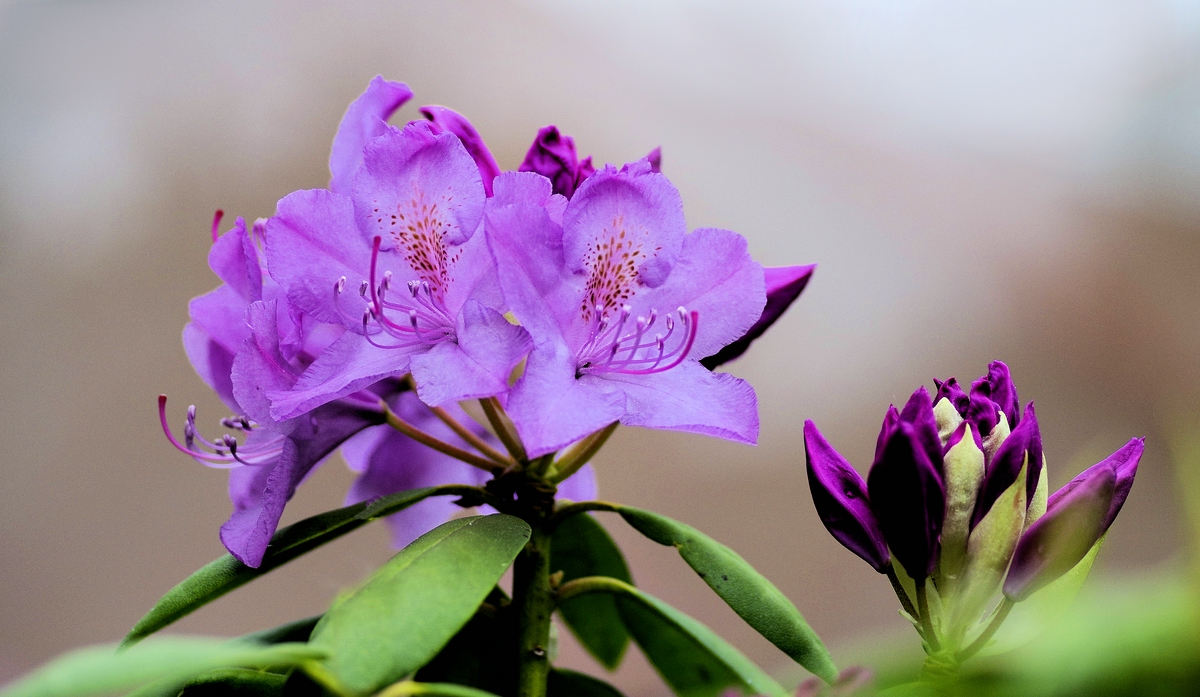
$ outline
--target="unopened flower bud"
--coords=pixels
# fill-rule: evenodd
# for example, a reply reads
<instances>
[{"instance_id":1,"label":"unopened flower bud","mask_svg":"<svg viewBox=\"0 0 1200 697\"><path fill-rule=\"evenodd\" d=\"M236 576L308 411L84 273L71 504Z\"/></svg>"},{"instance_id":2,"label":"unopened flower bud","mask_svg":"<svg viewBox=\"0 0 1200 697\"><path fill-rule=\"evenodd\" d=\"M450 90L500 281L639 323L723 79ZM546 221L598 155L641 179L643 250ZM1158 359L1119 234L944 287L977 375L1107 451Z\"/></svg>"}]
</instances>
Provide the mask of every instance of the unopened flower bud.
<instances>
[{"instance_id":1,"label":"unopened flower bud","mask_svg":"<svg viewBox=\"0 0 1200 697\"><path fill-rule=\"evenodd\" d=\"M1103 467L1089 473L1088 477L1048 507L1046 513L1021 536L1004 587L1004 595L1019 602L1068 571L1083 558L1102 535L1106 518L1114 497L1116 477L1113 468Z\"/></svg>"},{"instance_id":2,"label":"unopened flower bud","mask_svg":"<svg viewBox=\"0 0 1200 697\"><path fill-rule=\"evenodd\" d=\"M887 441L880 458L873 466L868 476L868 490L872 507L889 548L903 568L918 584L932 574L937 557L939 536L944 518L945 496L939 470L929 459L923 439L914 425L903 420L903 415ZM939 446L938 459L940 465L941 455Z\"/></svg>"},{"instance_id":3,"label":"unopened flower bud","mask_svg":"<svg viewBox=\"0 0 1200 697\"><path fill-rule=\"evenodd\" d=\"M805 422L804 431L807 472L814 504L823 523L832 536L878 571L885 573L890 563L890 554L869 503L866 483L847 461L829 444L811 420Z\"/></svg>"},{"instance_id":4,"label":"unopened flower bud","mask_svg":"<svg viewBox=\"0 0 1200 697\"><path fill-rule=\"evenodd\" d=\"M980 442L971 424L963 421L951 436L947 446L943 465L946 500L945 516L941 534L941 556L939 562L940 581L942 586L953 586L962 572L966 561L968 537L976 500L984 475L984 456Z\"/></svg>"}]
</instances>

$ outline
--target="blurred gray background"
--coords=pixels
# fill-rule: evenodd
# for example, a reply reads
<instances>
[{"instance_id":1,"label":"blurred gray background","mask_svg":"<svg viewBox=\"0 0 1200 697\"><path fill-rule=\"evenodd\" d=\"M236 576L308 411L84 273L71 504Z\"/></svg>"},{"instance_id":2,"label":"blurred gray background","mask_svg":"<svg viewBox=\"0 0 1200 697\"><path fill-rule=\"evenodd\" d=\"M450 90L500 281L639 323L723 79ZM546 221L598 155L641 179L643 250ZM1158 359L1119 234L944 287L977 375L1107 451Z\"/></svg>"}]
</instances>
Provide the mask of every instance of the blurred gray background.
<instances>
[{"instance_id":1,"label":"blurred gray background","mask_svg":"<svg viewBox=\"0 0 1200 697\"><path fill-rule=\"evenodd\" d=\"M504 167L518 165L537 128L553 122L600 162L623 163L662 145L665 171L682 191L690 225L737 229L765 265L821 263L809 290L771 333L731 369L757 387L764 428L757 448L664 432L621 430L596 461L604 497L677 516L737 549L790 596L837 652L867 637L906 631L887 582L828 537L813 510L803 470L802 421L812 417L841 452L865 469L885 407L936 377L974 378L996 357L1011 364L1023 400L1036 399L1055 487L1137 434L1149 437L1139 479L1100 559L1099 574L1168 565L1181 546L1166 437L1200 403L1200 4L1175 0L1012 2L525 2L9 2L0 12L0 682L72 646L118 639L168 587L223 551L216 530L228 513L223 476L171 450L158 429L154 398L161 391L216 418L221 408L188 366L179 338L188 299L217 285L205 262L213 209L254 219L292 190L326 185L328 146L344 108L376 73L407 82L418 95L393 121L415 118L418 104L447 104L472 118ZM233 635L320 612L338 590L358 581L391 554L384 527L374 525L309 556L179 622L176 631ZM753 633L674 555L607 519L642 586L712 626L770 670L787 658ZM340 505L351 475L333 460L292 501L284 522ZM614 681L632 696L665 694L656 676L634 649ZM600 671L564 634L563 663Z\"/></svg>"}]
</instances>

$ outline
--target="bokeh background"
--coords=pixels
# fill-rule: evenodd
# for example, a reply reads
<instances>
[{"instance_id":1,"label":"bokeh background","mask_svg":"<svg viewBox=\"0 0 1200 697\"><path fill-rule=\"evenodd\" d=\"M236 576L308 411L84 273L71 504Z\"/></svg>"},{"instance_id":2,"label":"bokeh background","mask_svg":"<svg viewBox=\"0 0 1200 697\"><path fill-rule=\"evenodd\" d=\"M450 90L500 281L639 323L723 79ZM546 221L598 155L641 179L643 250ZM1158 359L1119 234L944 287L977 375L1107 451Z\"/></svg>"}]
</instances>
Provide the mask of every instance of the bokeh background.
<instances>
[{"instance_id":1,"label":"bokeh background","mask_svg":"<svg viewBox=\"0 0 1200 697\"><path fill-rule=\"evenodd\" d=\"M932 377L974 378L996 357L1011 364L1023 400L1036 399L1054 487L1137 434L1149 437L1136 487L1100 558L1097 574L1131 573L1171 564L1181 545L1167 438L1200 403L1200 4L1175 0L807 2L239 2L19 2L0 5L0 682L76 644L116 640L170 585L222 552L216 530L228 513L222 475L171 450L156 425L155 396L162 391L216 419L221 409L187 364L179 339L188 300L217 284L205 263L213 209L253 218L272 214L276 200L292 190L326 185L328 146L343 110L376 73L407 82L418 95L392 122L415 118L418 104L448 104L471 118L505 168L518 165L537 128L553 122L600 162L623 163L662 145L665 171L682 191L690 225L737 229L765 265L821 263L812 284L791 312L731 370L757 386L763 423L760 445L752 448L667 432L621 430L596 461L604 497L657 510L691 523L741 552L791 597L837 653L871 638L906 632L887 583L827 536L813 510L803 469L802 421L810 417L859 468L867 467L883 412ZM391 554L384 526L373 526L310 555L178 623L176 631L231 636L321 611L337 591L360 580ZM672 553L607 519L641 586L709 624L770 670L788 659L749 629ZM340 505L351 476L335 459L300 490L284 522ZM613 681L633 696L666 694L635 648ZM562 663L588 671L599 670L563 632Z\"/></svg>"}]
</instances>

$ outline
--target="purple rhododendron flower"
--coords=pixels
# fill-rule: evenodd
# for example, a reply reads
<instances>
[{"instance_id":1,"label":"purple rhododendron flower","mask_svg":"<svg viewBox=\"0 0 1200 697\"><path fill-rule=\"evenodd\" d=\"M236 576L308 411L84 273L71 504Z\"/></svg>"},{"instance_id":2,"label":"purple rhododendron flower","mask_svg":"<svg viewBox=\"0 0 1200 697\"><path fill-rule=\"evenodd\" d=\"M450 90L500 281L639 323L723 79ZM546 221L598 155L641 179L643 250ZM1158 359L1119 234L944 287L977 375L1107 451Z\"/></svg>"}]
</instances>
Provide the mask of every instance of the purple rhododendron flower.
<instances>
[{"instance_id":1,"label":"purple rhododendron flower","mask_svg":"<svg viewBox=\"0 0 1200 697\"><path fill-rule=\"evenodd\" d=\"M413 122L401 130L390 127L367 144L349 195L327 190L296 191L279 202L276 215L268 221L266 251L271 274L285 290L290 303L320 321L342 325L347 331L313 362L291 388L269 393L273 418L288 419L386 378L412 372L422 401L435 406L463 399L496 395L506 390L509 373L532 346L525 331L504 319L494 264L483 235L475 235L482 219L485 196L479 169L455 133L437 133L429 123Z\"/></svg>"},{"instance_id":2,"label":"purple rhododendron flower","mask_svg":"<svg viewBox=\"0 0 1200 697\"><path fill-rule=\"evenodd\" d=\"M644 159L619 170L610 166L588 178L569 201L554 193L549 179L533 173L504 173L496 181L495 197L489 200L485 231L501 270L500 279L508 305L535 342L522 375L507 397L507 408L531 456L552 452L613 422L702 433L750 443L757 441L758 419L754 389L737 377L709 372L698 361L744 335L761 316L765 298L762 268L748 256L745 239L735 233L710 228L687 233L679 193Z\"/></svg>"}]
</instances>

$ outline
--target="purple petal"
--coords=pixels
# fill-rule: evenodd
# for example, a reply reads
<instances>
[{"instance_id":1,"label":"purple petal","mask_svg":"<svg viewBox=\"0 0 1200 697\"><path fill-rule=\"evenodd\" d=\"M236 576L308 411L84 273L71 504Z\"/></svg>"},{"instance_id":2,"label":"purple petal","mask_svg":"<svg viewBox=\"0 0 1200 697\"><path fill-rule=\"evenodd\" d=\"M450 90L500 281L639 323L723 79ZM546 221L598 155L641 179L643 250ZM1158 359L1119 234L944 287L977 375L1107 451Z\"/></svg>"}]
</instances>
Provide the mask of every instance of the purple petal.
<instances>
[{"instance_id":1,"label":"purple petal","mask_svg":"<svg viewBox=\"0 0 1200 697\"><path fill-rule=\"evenodd\" d=\"M894 405L889 405L889 407L877 438L876 446L873 465L881 461L885 447L900 420L900 414Z\"/></svg>"},{"instance_id":2,"label":"purple petal","mask_svg":"<svg viewBox=\"0 0 1200 697\"><path fill-rule=\"evenodd\" d=\"M913 579L920 584L933 572L939 547L939 536L945 514L945 494L939 473L929 460L922 439L910 423L901 420L887 442L881 460L872 467L868 477L868 489L871 506L891 552Z\"/></svg>"},{"instance_id":3,"label":"purple petal","mask_svg":"<svg viewBox=\"0 0 1200 697\"><path fill-rule=\"evenodd\" d=\"M294 494L297 487L328 455L348 438L363 429L382 422L381 414L336 402L321 408L303 418L297 419L285 425L290 431L277 461L232 469L230 475L229 492L235 508L229 519L221 528L221 539L230 553L247 566L255 568L260 565L266 549L277 528L286 503Z\"/></svg>"},{"instance_id":4,"label":"purple petal","mask_svg":"<svg viewBox=\"0 0 1200 697\"><path fill-rule=\"evenodd\" d=\"M577 502L594 500L598 498L598 490L594 468L590 463L580 468L576 473L558 485L557 497Z\"/></svg>"},{"instance_id":5,"label":"purple petal","mask_svg":"<svg viewBox=\"0 0 1200 697\"><path fill-rule=\"evenodd\" d=\"M1103 533L1105 520L1113 502L1116 478L1113 467L1106 466L1099 469L1064 495L1057 499L1054 506L1048 506L1046 513L1026 530L1017 544L1004 586L1004 595L1016 600L1021 600L1058 578L1075 566L1090 550Z\"/></svg>"},{"instance_id":6,"label":"purple petal","mask_svg":"<svg viewBox=\"0 0 1200 697\"><path fill-rule=\"evenodd\" d=\"M270 417L280 421L296 417L321 405L364 388L386 377L400 376L409 371L412 353L404 349L379 348L369 343L359 334L347 332L320 355L298 378L290 388L275 386L266 389L265 395L270 401Z\"/></svg>"},{"instance_id":7,"label":"purple petal","mask_svg":"<svg viewBox=\"0 0 1200 697\"><path fill-rule=\"evenodd\" d=\"M923 385L914 392L900 413L900 421L911 425L915 436L925 451L928 460L940 476L943 470L942 446L938 431L936 419L933 412L931 397Z\"/></svg>"},{"instance_id":8,"label":"purple petal","mask_svg":"<svg viewBox=\"0 0 1200 697\"><path fill-rule=\"evenodd\" d=\"M972 423L982 436L987 437L995 429L1000 411L999 406L985 395L973 390L970 396L967 411L964 418ZM1014 426L1010 421L1010 427Z\"/></svg>"},{"instance_id":9,"label":"purple petal","mask_svg":"<svg viewBox=\"0 0 1200 697\"><path fill-rule=\"evenodd\" d=\"M947 454L964 438L970 422L963 421L949 437L946 444L943 449L943 455ZM976 446L981 452L983 449L983 444L978 432L973 428L969 428Z\"/></svg>"},{"instance_id":10,"label":"purple petal","mask_svg":"<svg viewBox=\"0 0 1200 697\"><path fill-rule=\"evenodd\" d=\"M890 562L890 554L869 503L866 483L854 469L825 439L810 419L804 426L807 473L814 504L823 523L834 538L881 573L886 572Z\"/></svg>"},{"instance_id":11,"label":"purple petal","mask_svg":"<svg viewBox=\"0 0 1200 697\"><path fill-rule=\"evenodd\" d=\"M363 164L355 178L352 195L356 219L366 241L380 235L385 251L399 244L409 227L418 234L435 236L434 244L443 245L461 244L473 235L481 220L486 197L479 170L459 139L451 133L435 134L431 125L425 122L413 122L400 131L392 130L371 141L363 152ZM413 258L409 264L416 272L420 262Z\"/></svg>"},{"instance_id":12,"label":"purple petal","mask_svg":"<svg viewBox=\"0 0 1200 697\"><path fill-rule=\"evenodd\" d=\"M613 283L616 293L637 283L656 288L666 280L678 255L687 231L680 197L676 188L663 175L650 172L649 163L633 163L620 171L609 166L588 178L579 188L568 204L563 221L563 248L569 271L594 277L600 274ZM637 278L624 276L620 270L624 261L633 262ZM618 304L617 299L597 296L589 299L593 306L605 303Z\"/></svg>"},{"instance_id":13,"label":"purple petal","mask_svg":"<svg viewBox=\"0 0 1200 697\"><path fill-rule=\"evenodd\" d=\"M547 343L536 347L530 354L523 374L509 394L507 410L514 422L530 457L535 457L558 450L620 419L625 411L625 400L621 392L602 379L576 380L574 360L561 344Z\"/></svg>"},{"instance_id":14,"label":"purple petal","mask_svg":"<svg viewBox=\"0 0 1200 697\"><path fill-rule=\"evenodd\" d=\"M351 103L342 119L332 145L329 167L331 172L330 191L346 194L350 193L352 183L363 157L363 151L368 142L387 131L389 127L386 121L397 109L412 97L412 93L406 84L384 80L381 76L376 76L369 84L365 92Z\"/></svg>"},{"instance_id":15,"label":"purple petal","mask_svg":"<svg viewBox=\"0 0 1200 697\"><path fill-rule=\"evenodd\" d=\"M687 361L664 372L646 375L585 376L576 382L608 382L625 395L625 412L619 421L627 425L692 432L750 444L757 443L759 428L756 396L753 388L746 381L724 373L713 373L693 361Z\"/></svg>"},{"instance_id":16,"label":"purple petal","mask_svg":"<svg viewBox=\"0 0 1200 697\"><path fill-rule=\"evenodd\" d=\"M1108 469L1114 473L1115 480L1113 497L1110 508L1105 517L1102 527L1102 533L1108 529L1119 512L1131 489L1144 448L1144 438L1133 438L1110 456L1085 470L1068 483L1049 496L1047 503L1047 510L1057 505L1075 489L1095 477L1102 476L1102 471Z\"/></svg>"},{"instance_id":17,"label":"purple petal","mask_svg":"<svg viewBox=\"0 0 1200 697\"><path fill-rule=\"evenodd\" d=\"M250 335L236 354L231 371L234 396L248 417L261 424L274 424L292 417L280 418L272 414L271 393L288 390L296 380L294 369L279 351L279 342L276 301L260 301L250 305L245 314L245 321L251 330Z\"/></svg>"},{"instance_id":18,"label":"purple petal","mask_svg":"<svg viewBox=\"0 0 1200 697\"><path fill-rule=\"evenodd\" d=\"M243 413L234 396L231 373L235 353L210 337L194 323L190 323L184 327L182 338L186 353L194 369L201 378L234 413Z\"/></svg>"},{"instance_id":19,"label":"purple petal","mask_svg":"<svg viewBox=\"0 0 1200 697\"><path fill-rule=\"evenodd\" d=\"M1015 482L1028 458L1029 468L1027 475L1027 502L1031 500L1040 474L1042 458L1040 430L1031 404L1026 411L1026 417L1010 434L998 448L989 465L979 492L971 523L972 528L984 517L998 497Z\"/></svg>"},{"instance_id":20,"label":"purple petal","mask_svg":"<svg viewBox=\"0 0 1200 697\"><path fill-rule=\"evenodd\" d=\"M700 228L685 236L679 256L666 282L656 288L642 289L628 301L634 316L648 316L655 310L661 317L681 307L699 313L696 338L689 355L699 357L711 355L746 334L760 317L766 300L762 267L750 257L745 238L731 231L712 228Z\"/></svg>"},{"instance_id":21,"label":"purple petal","mask_svg":"<svg viewBox=\"0 0 1200 697\"><path fill-rule=\"evenodd\" d=\"M817 265L783 267L769 267L763 269L766 289L766 304L759 318L742 337L729 344L716 353L703 359L701 363L711 370L742 355L754 341L773 325L799 296L809 281Z\"/></svg>"},{"instance_id":22,"label":"purple petal","mask_svg":"<svg viewBox=\"0 0 1200 697\"><path fill-rule=\"evenodd\" d=\"M579 313L579 294L566 267L563 254L561 225L554 223L552 206L562 198L552 194L549 181L538 174L505 172L496 180L495 197L489 200L485 228L489 246L495 258L506 303L536 342L565 341L566 332Z\"/></svg>"},{"instance_id":23,"label":"purple petal","mask_svg":"<svg viewBox=\"0 0 1200 697\"><path fill-rule=\"evenodd\" d=\"M463 400L496 395L507 391L509 374L534 346L525 328L512 324L499 313L472 300L465 304L460 313L456 342L442 342L426 353L415 355L411 360L411 371L417 383L418 394L425 403L436 406Z\"/></svg>"},{"instance_id":24,"label":"purple petal","mask_svg":"<svg viewBox=\"0 0 1200 697\"><path fill-rule=\"evenodd\" d=\"M960 416L966 418L970 402L970 398L967 393L963 391L956 378L950 377L944 382L935 379L934 381L937 388L937 393L933 400L935 405L943 398L948 399ZM977 432L979 429L972 429Z\"/></svg>"},{"instance_id":25,"label":"purple petal","mask_svg":"<svg viewBox=\"0 0 1200 697\"><path fill-rule=\"evenodd\" d=\"M290 303L319 321L342 325L353 331L362 332L362 315L368 304L359 294L359 284L367 278L370 263L371 247L358 230L354 220L354 206L349 197L321 189L294 192L278 202L276 215L268 220L265 233L267 261L271 276L284 290ZM341 278L346 278L342 292L336 292Z\"/></svg>"},{"instance_id":26,"label":"purple petal","mask_svg":"<svg viewBox=\"0 0 1200 697\"><path fill-rule=\"evenodd\" d=\"M1015 428L1019 425L1021 416L1016 388L1011 378L1008 366L999 360L990 362L988 369L988 374L983 376L972 383L972 394L979 393L988 398L997 405L1000 410L1004 412L1009 422L1010 427Z\"/></svg>"},{"instance_id":27,"label":"purple petal","mask_svg":"<svg viewBox=\"0 0 1200 697\"><path fill-rule=\"evenodd\" d=\"M493 193L493 181L500 173L500 168L478 132L466 118L454 111L442 106L431 105L420 107L419 112L433 124L436 133L449 132L457 136L478 167L486 194L489 198Z\"/></svg>"},{"instance_id":28,"label":"purple petal","mask_svg":"<svg viewBox=\"0 0 1200 697\"><path fill-rule=\"evenodd\" d=\"M570 199L579 185L595 171L591 164L590 158L581 163L577 155L573 139L568 136L561 135L555 126L551 125L540 129L518 170L522 172L533 172L546 177L552 182L554 192Z\"/></svg>"},{"instance_id":29,"label":"purple petal","mask_svg":"<svg viewBox=\"0 0 1200 697\"><path fill-rule=\"evenodd\" d=\"M254 244L247 231L244 218L238 217L233 228L226 232L213 243L208 256L209 265L219 278L223 281L248 303L262 299L262 271Z\"/></svg>"},{"instance_id":30,"label":"purple petal","mask_svg":"<svg viewBox=\"0 0 1200 697\"><path fill-rule=\"evenodd\" d=\"M652 172L661 172L662 154L661 147L656 147L646 155L644 159L649 163Z\"/></svg>"}]
</instances>

